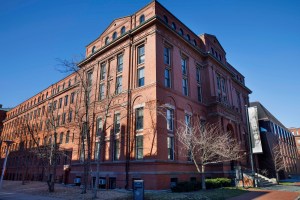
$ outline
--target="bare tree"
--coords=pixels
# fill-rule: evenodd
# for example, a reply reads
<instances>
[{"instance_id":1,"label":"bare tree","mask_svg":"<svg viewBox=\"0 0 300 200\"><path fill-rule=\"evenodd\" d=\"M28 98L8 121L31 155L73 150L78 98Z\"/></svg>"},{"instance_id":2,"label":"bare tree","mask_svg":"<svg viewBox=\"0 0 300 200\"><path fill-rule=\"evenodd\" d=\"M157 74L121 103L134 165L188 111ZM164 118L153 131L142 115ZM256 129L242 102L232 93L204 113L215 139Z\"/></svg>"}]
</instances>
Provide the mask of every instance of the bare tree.
<instances>
[{"instance_id":1,"label":"bare tree","mask_svg":"<svg viewBox=\"0 0 300 200\"><path fill-rule=\"evenodd\" d=\"M202 181L202 189L206 189L205 180L205 167L210 164L219 163L234 160L238 160L241 156L241 151L240 146L235 139L232 138L232 134L228 132L223 131L218 124L202 124L200 120L196 117L190 124L182 123L180 127L177 130L177 138L181 144L182 152L186 154L189 158L195 165L198 172L201 173Z\"/></svg>"},{"instance_id":2,"label":"bare tree","mask_svg":"<svg viewBox=\"0 0 300 200\"><path fill-rule=\"evenodd\" d=\"M279 143L275 145L274 145L272 149L273 152L272 153L274 165L276 174L276 179L278 185L279 183L279 173L280 171L285 169L287 167L285 162L284 161L284 157L282 153L282 150Z\"/></svg>"}]
</instances>

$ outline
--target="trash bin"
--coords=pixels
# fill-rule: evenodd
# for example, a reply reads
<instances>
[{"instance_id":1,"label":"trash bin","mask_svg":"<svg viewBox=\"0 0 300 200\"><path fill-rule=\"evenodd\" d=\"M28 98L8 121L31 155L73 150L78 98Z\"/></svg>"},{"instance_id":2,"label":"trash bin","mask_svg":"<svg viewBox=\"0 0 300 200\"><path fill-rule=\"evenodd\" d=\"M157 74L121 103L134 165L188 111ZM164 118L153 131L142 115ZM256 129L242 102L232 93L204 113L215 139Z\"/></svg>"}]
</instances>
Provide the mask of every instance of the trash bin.
<instances>
[{"instance_id":1,"label":"trash bin","mask_svg":"<svg viewBox=\"0 0 300 200\"><path fill-rule=\"evenodd\" d=\"M144 180L134 180L133 189L133 200L144 200Z\"/></svg>"},{"instance_id":2,"label":"trash bin","mask_svg":"<svg viewBox=\"0 0 300 200\"><path fill-rule=\"evenodd\" d=\"M80 186L81 184L81 178L80 177L76 177L74 180L74 184L77 186Z\"/></svg>"}]
</instances>

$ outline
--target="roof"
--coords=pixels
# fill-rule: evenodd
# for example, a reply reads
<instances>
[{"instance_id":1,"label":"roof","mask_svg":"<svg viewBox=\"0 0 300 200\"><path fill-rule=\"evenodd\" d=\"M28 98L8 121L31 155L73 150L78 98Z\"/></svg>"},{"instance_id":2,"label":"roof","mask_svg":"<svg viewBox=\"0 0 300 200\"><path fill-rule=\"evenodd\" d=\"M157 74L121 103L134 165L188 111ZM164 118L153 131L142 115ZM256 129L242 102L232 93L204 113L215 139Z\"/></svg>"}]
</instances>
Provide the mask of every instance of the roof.
<instances>
[{"instance_id":1,"label":"roof","mask_svg":"<svg viewBox=\"0 0 300 200\"><path fill-rule=\"evenodd\" d=\"M258 102L252 102L251 101L250 106L255 106L257 107L258 115L258 120L268 120L273 122L288 130L280 121L265 108L261 103L257 101Z\"/></svg>"}]
</instances>

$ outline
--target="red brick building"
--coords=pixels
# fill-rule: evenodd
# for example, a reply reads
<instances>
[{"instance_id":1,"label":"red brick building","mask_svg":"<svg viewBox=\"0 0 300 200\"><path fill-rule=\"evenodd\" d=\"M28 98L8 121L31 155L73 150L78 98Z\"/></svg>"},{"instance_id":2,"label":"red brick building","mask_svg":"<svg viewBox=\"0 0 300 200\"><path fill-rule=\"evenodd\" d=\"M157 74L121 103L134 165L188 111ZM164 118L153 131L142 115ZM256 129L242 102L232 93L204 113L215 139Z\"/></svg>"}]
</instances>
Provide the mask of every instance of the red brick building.
<instances>
[{"instance_id":1,"label":"red brick building","mask_svg":"<svg viewBox=\"0 0 300 200\"><path fill-rule=\"evenodd\" d=\"M299 154L300 152L300 128L296 128L292 127L293 128L289 128L289 129L292 133L295 139L295 141L297 148Z\"/></svg>"},{"instance_id":2,"label":"red brick building","mask_svg":"<svg viewBox=\"0 0 300 200\"><path fill-rule=\"evenodd\" d=\"M72 183L75 177L82 177L83 168L80 159L84 154L80 149L82 143L79 119L84 103L84 93L88 96L89 114L89 124L93 146L92 153L92 176L95 176L97 152L95 148L99 143L99 136L105 116L103 112L107 103L109 94L114 93L114 97L111 102L105 130L104 145L102 143L100 173L102 186L109 188L121 187L130 187L133 179L144 179L146 189L169 189L171 182L200 179L192 162L188 161L186 153L180 152L180 147L176 137L176 129L179 125L178 120L188 120L193 117L200 116L201 121L219 123L225 131L231 131L233 137L240 141L243 148L247 151L247 138L246 115L244 105L249 104L248 96L251 92L245 85L244 76L227 62L225 51L215 36L208 34L197 35L158 2L153 1L132 15L114 20L103 33L86 47L86 58L79 63L80 72L72 74L12 109L4 123L4 138L17 141L11 146L12 153L5 178L12 179L19 179L24 177L24 170L18 163L18 151L20 147L21 135L19 127L22 122L29 122L38 132L36 138L40 145L46 144L51 136L45 134L48 107L55 111L55 116L59 123L56 130L59 136L60 147L69 154L71 159L63 159L59 161L57 180ZM236 163L232 162L211 166L207 171L207 176L228 176ZM40 167L38 170L25 173L27 178L35 180L42 179L46 173ZM167 108L165 111L168 121L158 114L157 105L163 105ZM25 147L30 149L34 147L32 140L28 138L22 141ZM240 160L239 165L248 167L248 161ZM79 81L84 79L85 86ZM35 166L35 162L31 161L30 165ZM36 159L33 154L29 159ZM64 166L70 169L64 171Z\"/></svg>"}]
</instances>

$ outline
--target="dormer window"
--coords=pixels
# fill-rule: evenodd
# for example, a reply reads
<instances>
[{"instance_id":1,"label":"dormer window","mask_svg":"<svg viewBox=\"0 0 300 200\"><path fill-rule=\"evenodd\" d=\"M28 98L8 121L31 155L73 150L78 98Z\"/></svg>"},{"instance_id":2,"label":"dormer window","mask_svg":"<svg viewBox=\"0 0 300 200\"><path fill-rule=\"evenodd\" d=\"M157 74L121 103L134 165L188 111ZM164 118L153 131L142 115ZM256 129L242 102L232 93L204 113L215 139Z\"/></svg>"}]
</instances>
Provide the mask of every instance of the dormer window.
<instances>
[{"instance_id":1,"label":"dormer window","mask_svg":"<svg viewBox=\"0 0 300 200\"><path fill-rule=\"evenodd\" d=\"M121 29L121 35L125 34L126 30L124 25Z\"/></svg>"},{"instance_id":2,"label":"dormer window","mask_svg":"<svg viewBox=\"0 0 300 200\"><path fill-rule=\"evenodd\" d=\"M183 29L180 28L179 31L179 33L182 37L184 34Z\"/></svg>"},{"instance_id":3,"label":"dormer window","mask_svg":"<svg viewBox=\"0 0 300 200\"><path fill-rule=\"evenodd\" d=\"M144 23L145 19L145 16L143 15L141 15L139 19L140 24Z\"/></svg>"},{"instance_id":4,"label":"dormer window","mask_svg":"<svg viewBox=\"0 0 300 200\"><path fill-rule=\"evenodd\" d=\"M112 38L114 41L117 37L117 32L114 32Z\"/></svg>"},{"instance_id":5,"label":"dormer window","mask_svg":"<svg viewBox=\"0 0 300 200\"><path fill-rule=\"evenodd\" d=\"M110 41L109 42L109 37L106 37L105 41L105 45L108 45Z\"/></svg>"},{"instance_id":6,"label":"dormer window","mask_svg":"<svg viewBox=\"0 0 300 200\"><path fill-rule=\"evenodd\" d=\"M92 53L95 53L96 49L96 46L93 46L92 51Z\"/></svg>"},{"instance_id":7,"label":"dormer window","mask_svg":"<svg viewBox=\"0 0 300 200\"><path fill-rule=\"evenodd\" d=\"M190 40L190 35L188 33L186 37L189 42Z\"/></svg>"},{"instance_id":8,"label":"dormer window","mask_svg":"<svg viewBox=\"0 0 300 200\"><path fill-rule=\"evenodd\" d=\"M197 43L195 39L193 41L193 45L196 46L197 46Z\"/></svg>"},{"instance_id":9,"label":"dormer window","mask_svg":"<svg viewBox=\"0 0 300 200\"><path fill-rule=\"evenodd\" d=\"M173 30L176 30L176 25L173 21L171 26Z\"/></svg>"},{"instance_id":10,"label":"dormer window","mask_svg":"<svg viewBox=\"0 0 300 200\"><path fill-rule=\"evenodd\" d=\"M164 15L164 21L167 25L168 23L168 19L166 15Z\"/></svg>"}]
</instances>

